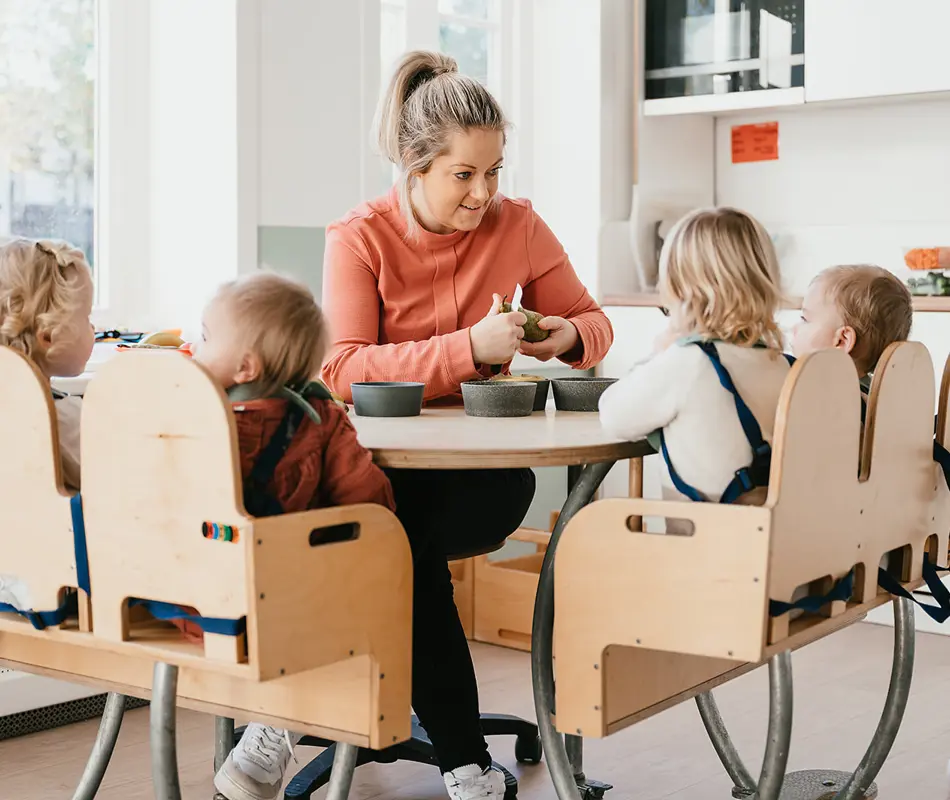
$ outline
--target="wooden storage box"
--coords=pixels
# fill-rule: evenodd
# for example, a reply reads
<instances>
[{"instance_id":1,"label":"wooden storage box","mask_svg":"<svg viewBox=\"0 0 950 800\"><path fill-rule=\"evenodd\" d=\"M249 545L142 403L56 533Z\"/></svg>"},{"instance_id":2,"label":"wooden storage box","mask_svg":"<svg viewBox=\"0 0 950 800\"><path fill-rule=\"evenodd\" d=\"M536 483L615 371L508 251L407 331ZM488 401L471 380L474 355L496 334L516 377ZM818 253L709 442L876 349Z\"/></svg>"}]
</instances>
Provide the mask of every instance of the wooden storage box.
<instances>
[{"instance_id":1,"label":"wooden storage box","mask_svg":"<svg viewBox=\"0 0 950 800\"><path fill-rule=\"evenodd\" d=\"M533 529L521 528L511 535L510 540L528 542L538 546L535 553L504 559L489 560L487 555L474 558L474 639L477 641L530 652L533 610L540 571L550 533Z\"/></svg>"}]
</instances>

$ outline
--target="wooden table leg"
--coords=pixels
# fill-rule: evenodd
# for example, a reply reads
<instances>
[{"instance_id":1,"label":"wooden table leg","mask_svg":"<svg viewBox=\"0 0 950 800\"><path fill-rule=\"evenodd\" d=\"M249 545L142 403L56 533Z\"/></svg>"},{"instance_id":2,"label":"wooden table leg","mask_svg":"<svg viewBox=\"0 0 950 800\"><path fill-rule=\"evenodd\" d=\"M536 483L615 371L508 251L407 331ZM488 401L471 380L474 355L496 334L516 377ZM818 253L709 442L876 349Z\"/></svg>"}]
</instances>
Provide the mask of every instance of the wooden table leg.
<instances>
[{"instance_id":1,"label":"wooden table leg","mask_svg":"<svg viewBox=\"0 0 950 800\"><path fill-rule=\"evenodd\" d=\"M628 496L631 498L643 498L643 457L629 459L629 473ZM641 517L631 517L629 521L632 530L643 531L642 525L643 521Z\"/></svg>"}]
</instances>

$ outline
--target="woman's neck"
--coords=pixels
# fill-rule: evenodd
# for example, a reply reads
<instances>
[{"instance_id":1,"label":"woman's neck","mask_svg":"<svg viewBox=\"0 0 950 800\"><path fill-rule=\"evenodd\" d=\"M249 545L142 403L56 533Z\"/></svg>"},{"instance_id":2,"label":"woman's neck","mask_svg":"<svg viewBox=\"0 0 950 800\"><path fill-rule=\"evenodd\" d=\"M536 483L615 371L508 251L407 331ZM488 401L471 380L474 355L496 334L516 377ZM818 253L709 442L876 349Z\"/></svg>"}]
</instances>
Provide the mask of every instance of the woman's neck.
<instances>
[{"instance_id":1,"label":"woman's neck","mask_svg":"<svg viewBox=\"0 0 950 800\"><path fill-rule=\"evenodd\" d=\"M426 231L439 235L448 235L456 232L455 229L440 223L428 212L419 182L417 180L409 192L410 210L416 220Z\"/></svg>"}]
</instances>

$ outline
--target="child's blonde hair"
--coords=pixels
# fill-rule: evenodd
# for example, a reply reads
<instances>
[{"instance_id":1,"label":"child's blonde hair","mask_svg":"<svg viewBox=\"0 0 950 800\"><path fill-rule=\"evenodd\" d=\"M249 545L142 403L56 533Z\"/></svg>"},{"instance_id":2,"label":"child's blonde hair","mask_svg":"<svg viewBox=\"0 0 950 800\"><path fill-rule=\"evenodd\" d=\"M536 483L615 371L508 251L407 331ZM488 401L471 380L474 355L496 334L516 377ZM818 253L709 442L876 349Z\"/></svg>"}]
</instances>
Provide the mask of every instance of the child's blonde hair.
<instances>
[{"instance_id":1,"label":"child's blonde hair","mask_svg":"<svg viewBox=\"0 0 950 800\"><path fill-rule=\"evenodd\" d=\"M778 260L770 238L763 226L750 215L737 209L725 207L693 211L677 222L667 237L660 255L661 290L673 301L679 304L681 320L689 327L683 333L695 334L743 346L751 346L761 343L774 348L782 348L782 335L774 317L781 302Z\"/></svg>"},{"instance_id":2,"label":"child's blonde hair","mask_svg":"<svg viewBox=\"0 0 950 800\"><path fill-rule=\"evenodd\" d=\"M53 339L48 355L67 342L56 343L56 333L71 319L84 300L80 290L91 275L91 270L82 251L66 242L17 238L0 246L0 344L17 350L38 363L41 357L36 344L45 334Z\"/></svg>"},{"instance_id":3,"label":"child's blonde hair","mask_svg":"<svg viewBox=\"0 0 950 800\"><path fill-rule=\"evenodd\" d=\"M246 346L261 359L261 393L266 396L285 386L300 388L318 377L327 348L327 328L321 308L308 288L295 280L269 272L261 272L222 285L213 302L226 302L229 312L239 320Z\"/></svg>"},{"instance_id":4,"label":"child's blonde hair","mask_svg":"<svg viewBox=\"0 0 950 800\"><path fill-rule=\"evenodd\" d=\"M398 64L385 94L381 97L376 120L379 151L400 169L398 191L401 209L407 223L409 235L415 234L418 227L409 204L409 189L414 175L428 171L436 157L445 151L450 134L476 129L485 129L505 132L508 124L498 101L479 81L459 73L457 62L451 56L429 51L414 51L406 54Z\"/></svg>"},{"instance_id":5,"label":"child's blonde hair","mask_svg":"<svg viewBox=\"0 0 950 800\"><path fill-rule=\"evenodd\" d=\"M863 374L873 371L884 350L893 342L906 341L910 334L913 318L912 296L906 286L892 273L881 267L866 264L834 266L822 271L812 282L820 283L837 308L844 324L855 331L856 342L851 354L857 368Z\"/></svg>"}]
</instances>

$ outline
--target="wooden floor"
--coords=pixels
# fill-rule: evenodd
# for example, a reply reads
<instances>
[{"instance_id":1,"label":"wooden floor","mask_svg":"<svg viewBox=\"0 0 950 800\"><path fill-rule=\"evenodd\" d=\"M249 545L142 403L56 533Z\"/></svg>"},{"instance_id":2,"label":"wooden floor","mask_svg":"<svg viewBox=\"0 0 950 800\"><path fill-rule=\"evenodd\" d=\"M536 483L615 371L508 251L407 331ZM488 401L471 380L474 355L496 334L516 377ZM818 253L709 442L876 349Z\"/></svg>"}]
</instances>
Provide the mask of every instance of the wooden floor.
<instances>
[{"instance_id":1,"label":"wooden floor","mask_svg":"<svg viewBox=\"0 0 950 800\"><path fill-rule=\"evenodd\" d=\"M795 654L795 731L790 760L790 770L814 768L850 769L859 761L878 719L887 684L891 656L892 628L859 624ZM730 797L730 786L703 732L694 704L689 702L608 739L587 743L586 765L589 776L617 786L608 796L614 800L705 800ZM950 752L950 714L947 704L950 670L950 636L918 635L915 683L902 731L878 781L883 800L945 800L947 794L946 768ZM21 800L69 800L95 735L96 723L91 722L0 743L0 797ZM475 644L483 709L533 716L528 655ZM717 698L726 722L752 773L757 774L767 714L767 675L761 670L718 689ZM148 709L128 713L117 749L99 796L100 800L144 800L151 797L148 746ZM437 771L416 765L398 764L360 767L351 797L355 800L422 800L446 798ZM179 755L184 800L211 800L212 719L198 713L179 713ZM544 765L519 769L522 800L548 800L555 796ZM509 766L514 764L513 743L501 740L493 748L494 757ZM297 756L302 762L316 751L300 749Z\"/></svg>"}]
</instances>

